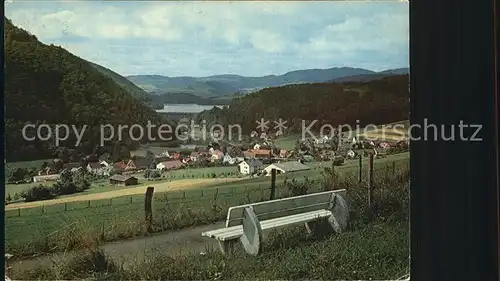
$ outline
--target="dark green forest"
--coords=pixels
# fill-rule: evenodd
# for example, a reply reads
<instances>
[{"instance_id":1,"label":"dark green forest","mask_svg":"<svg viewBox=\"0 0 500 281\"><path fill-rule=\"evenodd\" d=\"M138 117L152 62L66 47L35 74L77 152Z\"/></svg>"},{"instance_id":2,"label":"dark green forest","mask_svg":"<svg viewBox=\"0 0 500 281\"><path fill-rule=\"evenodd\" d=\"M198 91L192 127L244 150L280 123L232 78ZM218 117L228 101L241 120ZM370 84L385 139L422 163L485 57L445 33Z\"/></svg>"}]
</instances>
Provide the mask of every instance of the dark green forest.
<instances>
[{"instance_id":1,"label":"dark green forest","mask_svg":"<svg viewBox=\"0 0 500 281\"><path fill-rule=\"evenodd\" d=\"M5 59L4 63L5 129L5 138L6 160L11 161L51 158L56 150L54 140L42 141L25 141L21 133L24 124L66 124L79 126L88 125L81 145L75 148L75 136L73 135L61 145L78 151L78 155L88 155L98 150L100 124L146 124L149 119L155 124L166 123L152 108L86 61L57 46L43 44L33 35L13 25L9 19L4 18L4 31ZM126 146L138 145L124 137L121 143ZM110 142L109 146L114 147L116 143Z\"/></svg>"},{"instance_id":2,"label":"dark green forest","mask_svg":"<svg viewBox=\"0 0 500 281\"><path fill-rule=\"evenodd\" d=\"M255 130L257 120L263 118L271 121L270 126L273 126L272 120L277 121L281 118L289 122L285 125L296 132L300 131L302 120L306 120L306 127L312 120L318 120L315 127L317 129L324 124L329 124L335 127L339 125L348 124L354 126L358 119L360 126L371 124L383 124L408 119L409 107L408 75L397 75L366 82L300 84L269 88L233 100L228 106L221 109L214 109L200 113L197 117L197 123L206 119L207 123L232 124L240 124L245 133Z\"/></svg>"}]
</instances>

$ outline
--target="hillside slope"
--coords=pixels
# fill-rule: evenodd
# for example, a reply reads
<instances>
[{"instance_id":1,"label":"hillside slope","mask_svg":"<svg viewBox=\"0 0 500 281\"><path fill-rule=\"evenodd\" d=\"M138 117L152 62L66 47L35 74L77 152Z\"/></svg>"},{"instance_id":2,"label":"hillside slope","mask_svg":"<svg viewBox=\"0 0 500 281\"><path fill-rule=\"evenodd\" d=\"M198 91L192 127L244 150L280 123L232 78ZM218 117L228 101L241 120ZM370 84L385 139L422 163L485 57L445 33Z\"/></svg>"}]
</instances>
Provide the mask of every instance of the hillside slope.
<instances>
[{"instance_id":1,"label":"hillside slope","mask_svg":"<svg viewBox=\"0 0 500 281\"><path fill-rule=\"evenodd\" d=\"M301 132L303 119L307 128L314 120L318 120L313 129L319 129L321 125L328 124L335 127L342 124L349 124L355 126L357 122L361 127L370 124L384 124L407 119L409 110L408 103L408 75L398 75L367 82L333 83L323 83L292 85L264 89L260 91L235 99L230 103L228 108L206 111L199 114L197 118L197 122L204 120L210 124L214 122L225 124L239 124L246 133L256 130L256 122L262 118L271 122L267 125L272 129L276 124L272 121L278 121L280 117L286 122L287 127L297 132Z\"/></svg>"},{"instance_id":2,"label":"hillside slope","mask_svg":"<svg viewBox=\"0 0 500 281\"><path fill-rule=\"evenodd\" d=\"M4 18L4 32L5 50L4 75L6 155L7 161L11 161L41 159L51 157L55 145L53 137L45 141L41 140L27 141L22 137L22 129L25 124L61 124L76 125L79 129L84 125L88 126L83 137L83 141L77 150L82 154L90 154L99 143L100 134L99 127L104 124L146 124L149 119L155 123L164 122L158 114L111 79L103 74L86 61L57 46L44 44L38 41L35 36L13 25L9 19ZM75 146L76 136L72 135L60 145L70 148ZM30 131L31 136L36 132Z\"/></svg>"},{"instance_id":3,"label":"hillside slope","mask_svg":"<svg viewBox=\"0 0 500 281\"><path fill-rule=\"evenodd\" d=\"M101 73L106 76L110 78L129 93L134 96L141 100L146 102L149 101L149 97L148 93L136 85L126 78L115 72L109 69L97 64L90 62L88 62L91 66L95 68Z\"/></svg>"},{"instance_id":4,"label":"hillside slope","mask_svg":"<svg viewBox=\"0 0 500 281\"><path fill-rule=\"evenodd\" d=\"M335 79L333 79L329 82L366 82L396 75L404 75L409 74L409 68L400 68L396 69L391 69L383 71L371 73L372 74L361 74L357 75L340 77Z\"/></svg>"}]
</instances>

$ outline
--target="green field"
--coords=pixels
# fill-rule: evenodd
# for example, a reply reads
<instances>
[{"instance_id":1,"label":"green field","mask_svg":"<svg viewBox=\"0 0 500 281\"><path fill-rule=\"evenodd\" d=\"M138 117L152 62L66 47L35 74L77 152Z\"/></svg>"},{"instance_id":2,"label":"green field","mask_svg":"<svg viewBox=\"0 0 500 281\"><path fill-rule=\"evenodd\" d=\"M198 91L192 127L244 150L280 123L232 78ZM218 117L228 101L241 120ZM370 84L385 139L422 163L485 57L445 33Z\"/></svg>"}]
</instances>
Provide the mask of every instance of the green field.
<instances>
[{"instance_id":1,"label":"green field","mask_svg":"<svg viewBox=\"0 0 500 281\"><path fill-rule=\"evenodd\" d=\"M338 168L336 176L328 179L329 189L347 188L350 215L349 224L345 232L337 234L322 230L315 234L308 235L302 225L289 227L271 233L264 242L264 252L257 257L247 255L238 244L234 253L223 255L216 251L207 250L205 254L172 255L167 251L159 253L143 253L147 256L136 260L126 268L120 266L121 262L107 258L96 248L97 242L88 237L86 225L73 232L68 230L72 237L80 237L88 241L83 246L84 250L68 254L64 259L50 267L12 273L17 279L32 280L85 279L91 276L100 280L247 280L251 279L274 280L282 279L337 280L383 280L400 279L409 272L409 238L408 225L409 203L409 183L408 158L396 162L396 169L392 171L390 159L375 161L375 174L374 205L370 209L366 203L367 191L365 183L359 184L351 172L358 172L349 166ZM156 194L154 217L156 223L163 223L166 229L175 229L190 225L197 225L223 220L229 206L269 199L267 184L259 189L253 189L248 185L238 186L228 185L205 189L202 197L201 190L193 191L184 199L180 193L168 193L168 198L163 194ZM322 191L322 182L310 181L309 192ZM291 196L287 189L278 184L276 198ZM140 223L129 220L130 229L141 227ZM120 230L104 228L105 235ZM214 200L216 193L218 199Z\"/></svg>"},{"instance_id":2,"label":"green field","mask_svg":"<svg viewBox=\"0 0 500 281\"><path fill-rule=\"evenodd\" d=\"M214 172L217 177L224 176L236 176L238 171L237 166L233 165L234 166L223 166L200 168L187 168L178 170L163 172L161 181L174 180L192 178L210 178ZM9 195L12 197L16 194L29 189L40 184L48 186L52 186L53 182L42 182L38 183L12 184L5 184L5 198ZM91 189L90 189L83 193L79 193L79 195L84 194L103 192L117 189L118 187L110 186L107 179L92 182ZM142 182L151 182L156 183L159 181L149 181L145 180L142 173L133 174Z\"/></svg>"},{"instance_id":3,"label":"green field","mask_svg":"<svg viewBox=\"0 0 500 281\"><path fill-rule=\"evenodd\" d=\"M45 162L49 163L52 162L52 159L44 159L40 160L28 161L10 162L7 162L5 165L5 169L6 171L10 169L19 168L35 168L39 169L42 165Z\"/></svg>"},{"instance_id":4,"label":"green field","mask_svg":"<svg viewBox=\"0 0 500 281\"><path fill-rule=\"evenodd\" d=\"M295 147L296 141L300 139L301 138L300 134L291 134L293 135L283 136L285 137L280 137L274 140L274 143L278 148L288 150L293 150Z\"/></svg>"},{"instance_id":5,"label":"green field","mask_svg":"<svg viewBox=\"0 0 500 281\"><path fill-rule=\"evenodd\" d=\"M73 222L88 232L93 233L105 241L109 241L143 234L144 200L144 195L136 195L103 200L53 205L44 207L7 211L5 217L5 246L7 250L21 256L30 253L49 251L53 248L60 250L66 247L57 243L65 240L58 235L67 235ZM259 177L232 183L220 184L216 186L190 190L155 193L153 208L155 227L156 231L185 228L191 226L216 222L224 219L228 208L235 205L264 200L270 196L270 177ZM308 179L311 185L310 192L320 191L319 179L327 163L316 162L308 164L314 166L313 170L277 175L277 196L289 196L288 191L280 187L284 179L302 181ZM375 160L374 165L375 171L385 171L393 162L399 165L408 165L408 153L403 153ZM358 172L358 161L350 161L343 166L336 167L336 171L356 176ZM366 179L367 161L363 161L363 171Z\"/></svg>"}]
</instances>

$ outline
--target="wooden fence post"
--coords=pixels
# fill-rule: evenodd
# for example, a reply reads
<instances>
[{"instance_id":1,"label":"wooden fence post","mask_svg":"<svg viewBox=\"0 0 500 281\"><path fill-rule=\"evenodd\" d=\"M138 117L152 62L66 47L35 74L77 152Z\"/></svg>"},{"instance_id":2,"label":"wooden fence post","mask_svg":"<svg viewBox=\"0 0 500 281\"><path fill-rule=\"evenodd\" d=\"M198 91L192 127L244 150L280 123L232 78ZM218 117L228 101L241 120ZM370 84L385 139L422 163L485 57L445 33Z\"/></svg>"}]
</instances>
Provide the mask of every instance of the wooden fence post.
<instances>
[{"instance_id":1,"label":"wooden fence post","mask_svg":"<svg viewBox=\"0 0 500 281\"><path fill-rule=\"evenodd\" d=\"M152 199L154 191L154 187L148 186L145 195L145 215L146 231L149 233L153 232L152 231Z\"/></svg>"},{"instance_id":2,"label":"wooden fence post","mask_svg":"<svg viewBox=\"0 0 500 281\"><path fill-rule=\"evenodd\" d=\"M109 206L112 206L112 199L110 197L109 202Z\"/></svg>"},{"instance_id":3,"label":"wooden fence post","mask_svg":"<svg viewBox=\"0 0 500 281\"><path fill-rule=\"evenodd\" d=\"M46 206L42 205L42 214L46 213L45 212L45 207Z\"/></svg>"},{"instance_id":4,"label":"wooden fence post","mask_svg":"<svg viewBox=\"0 0 500 281\"><path fill-rule=\"evenodd\" d=\"M271 172L271 187L270 200L276 199L275 198L276 181L276 169L272 169Z\"/></svg>"},{"instance_id":5,"label":"wooden fence post","mask_svg":"<svg viewBox=\"0 0 500 281\"><path fill-rule=\"evenodd\" d=\"M396 170L396 164L394 160L392 163L392 174L395 174Z\"/></svg>"},{"instance_id":6,"label":"wooden fence post","mask_svg":"<svg viewBox=\"0 0 500 281\"><path fill-rule=\"evenodd\" d=\"M90 200L88 200L87 207L90 208L91 202L90 204Z\"/></svg>"},{"instance_id":7,"label":"wooden fence post","mask_svg":"<svg viewBox=\"0 0 500 281\"><path fill-rule=\"evenodd\" d=\"M368 191L368 207L370 208L372 207L373 197L373 187L374 189L373 182L373 173L374 175L373 166L373 162L374 158L373 154L370 154L369 157L369 172Z\"/></svg>"},{"instance_id":8,"label":"wooden fence post","mask_svg":"<svg viewBox=\"0 0 500 281\"><path fill-rule=\"evenodd\" d=\"M130 199L130 203L131 205L133 201L133 197L131 195Z\"/></svg>"},{"instance_id":9,"label":"wooden fence post","mask_svg":"<svg viewBox=\"0 0 500 281\"><path fill-rule=\"evenodd\" d=\"M19 207L18 209L18 217L20 217L21 216L20 209Z\"/></svg>"},{"instance_id":10,"label":"wooden fence post","mask_svg":"<svg viewBox=\"0 0 500 281\"><path fill-rule=\"evenodd\" d=\"M64 203L65 209L66 212L67 210L67 203Z\"/></svg>"},{"instance_id":11,"label":"wooden fence post","mask_svg":"<svg viewBox=\"0 0 500 281\"><path fill-rule=\"evenodd\" d=\"M362 156L363 155L359 154L359 180L358 178L360 184L362 181Z\"/></svg>"},{"instance_id":12,"label":"wooden fence post","mask_svg":"<svg viewBox=\"0 0 500 281\"><path fill-rule=\"evenodd\" d=\"M101 229L101 240L104 241L105 237L105 222L103 219Z\"/></svg>"}]
</instances>

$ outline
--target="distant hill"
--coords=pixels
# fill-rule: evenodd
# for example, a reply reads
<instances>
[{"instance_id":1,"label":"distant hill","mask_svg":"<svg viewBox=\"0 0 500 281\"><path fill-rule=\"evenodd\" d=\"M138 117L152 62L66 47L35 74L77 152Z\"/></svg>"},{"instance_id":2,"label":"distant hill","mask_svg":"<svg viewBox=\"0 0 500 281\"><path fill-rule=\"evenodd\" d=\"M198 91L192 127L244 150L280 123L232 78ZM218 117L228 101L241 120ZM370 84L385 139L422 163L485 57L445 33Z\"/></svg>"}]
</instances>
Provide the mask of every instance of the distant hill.
<instances>
[{"instance_id":1,"label":"distant hill","mask_svg":"<svg viewBox=\"0 0 500 281\"><path fill-rule=\"evenodd\" d=\"M408 75L395 75L366 82L348 82L312 83L296 85L290 85L268 88L234 99L226 109L215 109L203 112L198 115L196 122L201 123L204 119L210 126L210 121L225 125L234 124L239 124L245 133L256 130L256 118L263 118L270 122L271 127L275 125L272 121L276 121L281 118L287 122L286 126L293 131L300 132L302 127L302 120L306 121L306 127L314 120L318 120L313 128L318 130L321 125L328 124L334 127L343 124L348 124L355 126L358 119L360 127L369 124L385 124L401 120L408 119L409 108L408 103Z\"/></svg>"},{"instance_id":2,"label":"distant hill","mask_svg":"<svg viewBox=\"0 0 500 281\"><path fill-rule=\"evenodd\" d=\"M407 68L401 68L397 69L391 69L379 72L375 72L368 74L364 74L349 76L341 77L334 79L330 80L330 82L365 82L379 79L395 75L402 75L409 74L409 69Z\"/></svg>"},{"instance_id":3,"label":"distant hill","mask_svg":"<svg viewBox=\"0 0 500 281\"><path fill-rule=\"evenodd\" d=\"M282 86L288 84L313 83L322 82L341 77L374 73L373 71L357 68L341 67L343 68L317 69L299 70L286 73L282 75L271 75L259 77L247 77L236 75L217 75L205 77L168 77L156 75L144 75L128 76L127 78L135 84L145 90L151 93L161 94L166 93L187 93L206 98L210 98L224 96L238 92L243 93L253 92L268 87Z\"/></svg>"},{"instance_id":4,"label":"distant hill","mask_svg":"<svg viewBox=\"0 0 500 281\"><path fill-rule=\"evenodd\" d=\"M188 104L211 105L219 105L228 104L232 98L227 97L226 99L224 96L217 98L206 98L198 96L193 94L187 93L165 93L163 94L151 94L149 97L150 103L154 105L155 108L163 108L163 104Z\"/></svg>"},{"instance_id":5,"label":"distant hill","mask_svg":"<svg viewBox=\"0 0 500 281\"><path fill-rule=\"evenodd\" d=\"M15 161L53 158L53 152L57 149L53 136L47 140L36 139L32 141L25 140L21 133L25 124L46 124L53 127L57 124L75 125L78 129L87 126L80 145L75 148L76 136L72 132L66 141L63 141L58 145L73 149L77 157L95 154L100 142L100 125L105 124L145 124L149 121L156 123L166 122L162 117L138 98L142 93L116 73L90 63L76 56L59 46L46 45L38 41L37 37L13 25L9 19L4 18L4 37L5 45L4 59L5 135L5 149L7 161ZM110 143L115 149L130 148L133 142L125 136L122 143Z\"/></svg>"}]
</instances>

